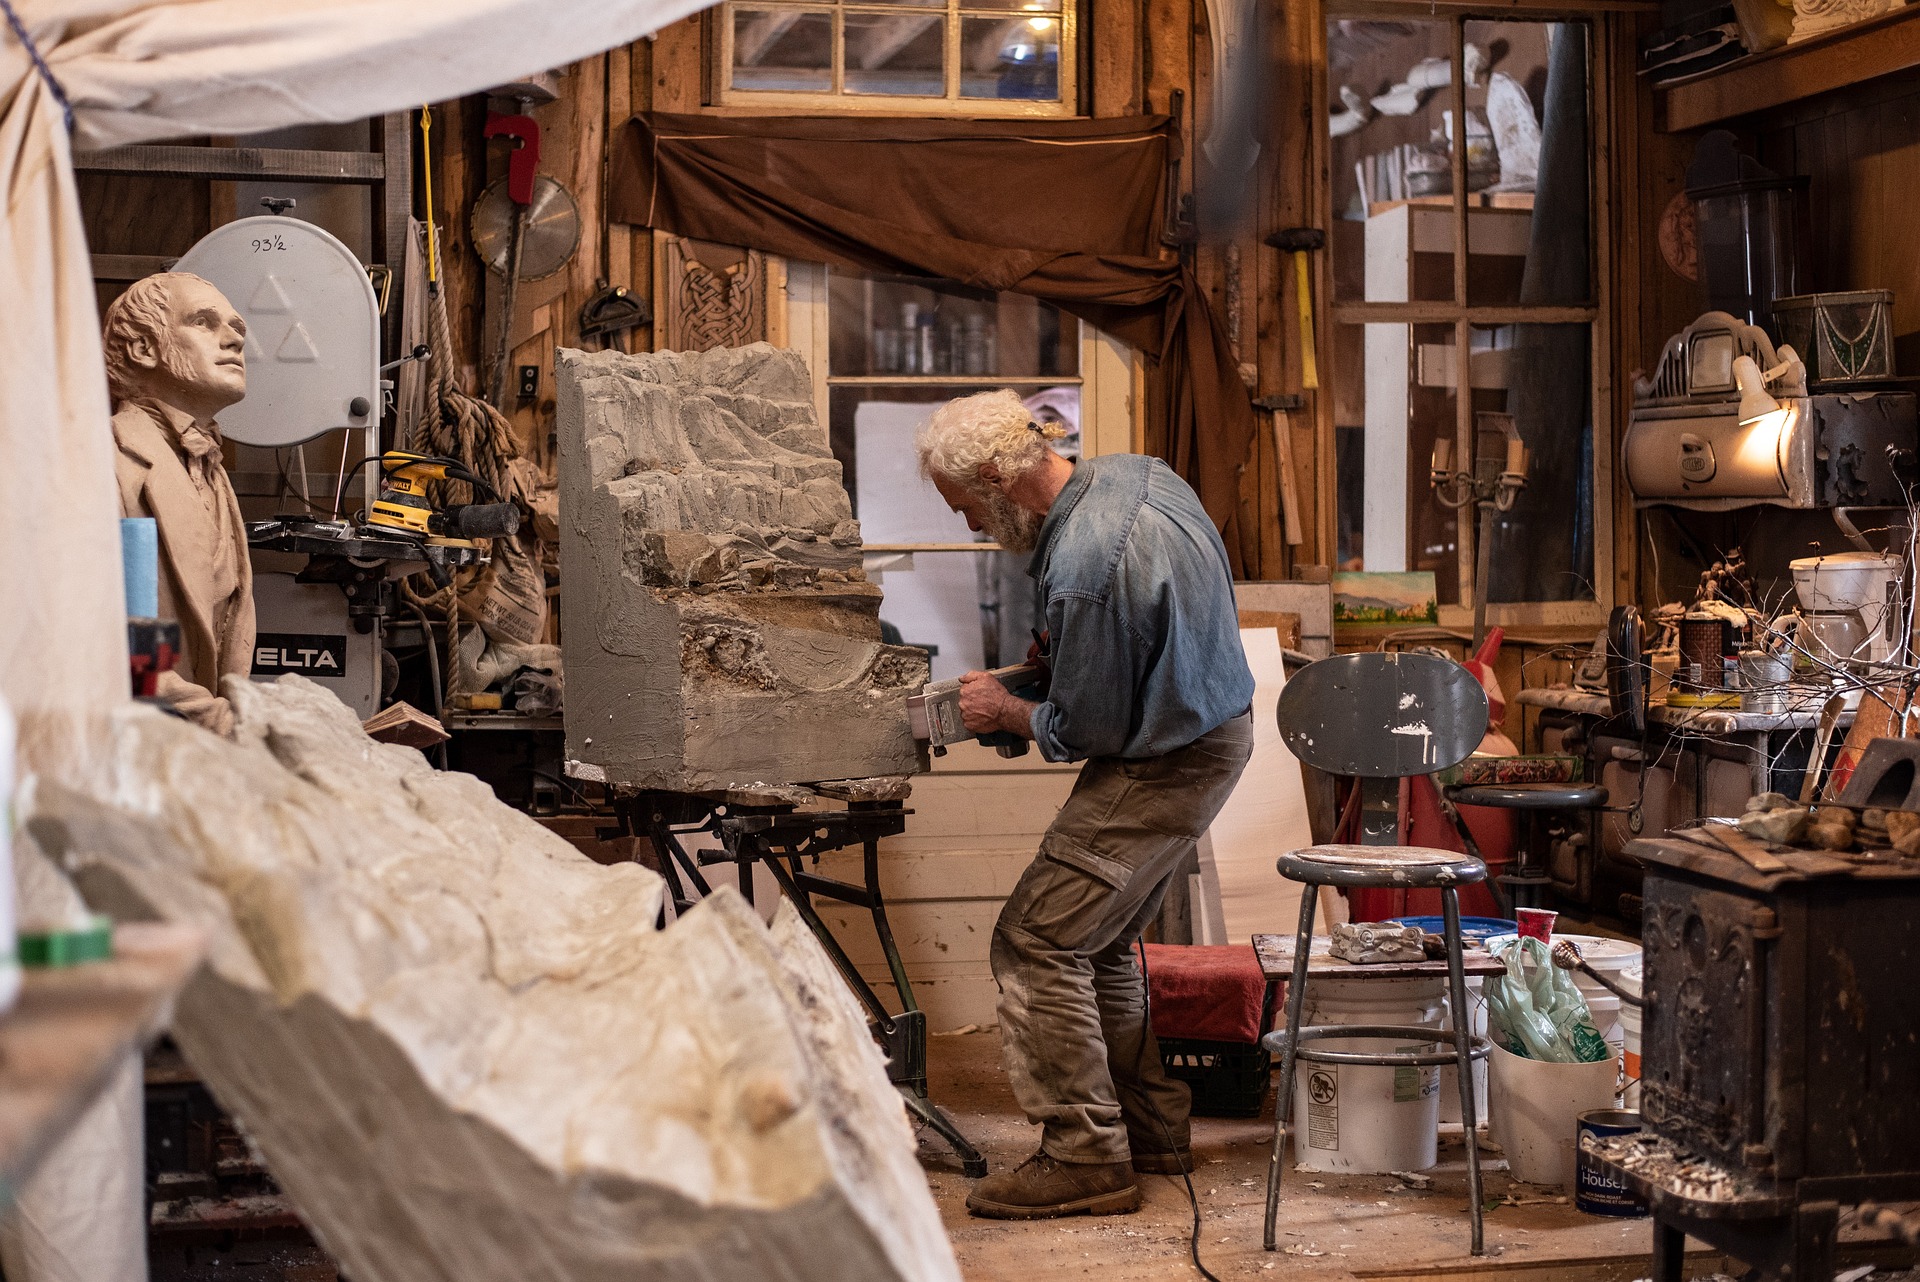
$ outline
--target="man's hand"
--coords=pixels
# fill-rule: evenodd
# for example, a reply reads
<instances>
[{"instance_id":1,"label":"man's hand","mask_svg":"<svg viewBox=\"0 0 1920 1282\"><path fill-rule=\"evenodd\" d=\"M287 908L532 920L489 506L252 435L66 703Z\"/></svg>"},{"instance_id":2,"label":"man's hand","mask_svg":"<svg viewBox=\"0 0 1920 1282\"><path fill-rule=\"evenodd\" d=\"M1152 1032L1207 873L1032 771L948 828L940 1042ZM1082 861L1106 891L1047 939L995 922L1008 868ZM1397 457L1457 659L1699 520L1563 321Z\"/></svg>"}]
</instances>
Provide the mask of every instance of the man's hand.
<instances>
[{"instance_id":1,"label":"man's hand","mask_svg":"<svg viewBox=\"0 0 1920 1282\"><path fill-rule=\"evenodd\" d=\"M1031 718L1035 703L1014 697L992 674L982 671L971 671L962 675L959 702L964 727L975 734L1001 731L1032 739Z\"/></svg>"}]
</instances>

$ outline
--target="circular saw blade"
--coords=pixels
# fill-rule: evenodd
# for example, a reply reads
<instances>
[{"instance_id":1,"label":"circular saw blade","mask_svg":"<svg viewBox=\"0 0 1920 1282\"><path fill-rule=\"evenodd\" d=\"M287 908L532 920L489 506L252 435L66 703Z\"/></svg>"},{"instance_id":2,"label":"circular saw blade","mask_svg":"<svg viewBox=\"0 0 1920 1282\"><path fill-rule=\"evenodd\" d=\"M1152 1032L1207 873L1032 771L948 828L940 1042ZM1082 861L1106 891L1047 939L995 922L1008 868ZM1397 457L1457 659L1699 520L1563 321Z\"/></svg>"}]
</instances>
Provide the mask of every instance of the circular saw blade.
<instances>
[{"instance_id":1,"label":"circular saw blade","mask_svg":"<svg viewBox=\"0 0 1920 1282\"><path fill-rule=\"evenodd\" d=\"M532 202L526 207L519 279L535 280L554 275L566 265L579 245L581 230L577 206L565 187L549 176L536 176ZM470 226L474 250L492 272L506 275L515 207L506 190L505 178L488 186L471 209Z\"/></svg>"}]
</instances>

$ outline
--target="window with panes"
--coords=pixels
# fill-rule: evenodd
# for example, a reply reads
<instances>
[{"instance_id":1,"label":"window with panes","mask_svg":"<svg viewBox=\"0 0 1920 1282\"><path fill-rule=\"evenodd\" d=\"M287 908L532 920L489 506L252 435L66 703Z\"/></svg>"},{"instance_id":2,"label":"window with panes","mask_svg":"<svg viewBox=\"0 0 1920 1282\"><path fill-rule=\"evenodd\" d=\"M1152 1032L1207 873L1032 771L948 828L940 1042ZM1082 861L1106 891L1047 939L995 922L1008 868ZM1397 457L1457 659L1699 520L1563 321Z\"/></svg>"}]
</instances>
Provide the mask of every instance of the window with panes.
<instances>
[{"instance_id":1,"label":"window with panes","mask_svg":"<svg viewBox=\"0 0 1920 1282\"><path fill-rule=\"evenodd\" d=\"M1595 22L1588 16L1522 19L1427 12L1388 18L1377 8L1348 18L1335 8L1327 22L1331 213L1329 232L1339 567L1353 571L1432 571L1441 608L1467 608L1481 591L1489 603L1593 603L1609 557L1606 504L1595 502L1602 467L1604 330L1596 263ZM1512 511L1495 516L1486 584L1475 584L1476 509L1442 504L1428 484L1435 460L1459 471L1477 455L1498 471L1504 418L1512 421L1528 448L1530 478Z\"/></svg>"},{"instance_id":2,"label":"window with panes","mask_svg":"<svg viewBox=\"0 0 1920 1282\"><path fill-rule=\"evenodd\" d=\"M899 0L895 2L779 3L768 0L731 0L720 8L717 24L716 79L720 103L778 110L815 109L952 112L956 114L1065 115L1075 111L1076 15L1072 4L1057 0Z\"/></svg>"}]
</instances>

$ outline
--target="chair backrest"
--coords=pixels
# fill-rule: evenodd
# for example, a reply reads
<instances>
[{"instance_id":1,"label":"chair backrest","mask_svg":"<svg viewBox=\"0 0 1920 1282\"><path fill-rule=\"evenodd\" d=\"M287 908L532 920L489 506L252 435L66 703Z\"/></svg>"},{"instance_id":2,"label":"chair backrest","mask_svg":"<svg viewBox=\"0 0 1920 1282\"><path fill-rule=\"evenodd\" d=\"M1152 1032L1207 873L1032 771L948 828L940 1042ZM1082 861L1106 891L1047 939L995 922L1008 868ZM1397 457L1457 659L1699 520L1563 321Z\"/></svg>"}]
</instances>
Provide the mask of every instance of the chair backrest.
<instances>
[{"instance_id":1,"label":"chair backrest","mask_svg":"<svg viewBox=\"0 0 1920 1282\"><path fill-rule=\"evenodd\" d=\"M1366 778L1393 778L1430 774L1458 763L1476 750L1487 731L1490 704L1479 682L1462 665L1430 654L1369 652L1334 656L1310 664L1288 680L1278 701L1277 718L1282 738L1297 758L1328 773Z\"/></svg>"}]
</instances>

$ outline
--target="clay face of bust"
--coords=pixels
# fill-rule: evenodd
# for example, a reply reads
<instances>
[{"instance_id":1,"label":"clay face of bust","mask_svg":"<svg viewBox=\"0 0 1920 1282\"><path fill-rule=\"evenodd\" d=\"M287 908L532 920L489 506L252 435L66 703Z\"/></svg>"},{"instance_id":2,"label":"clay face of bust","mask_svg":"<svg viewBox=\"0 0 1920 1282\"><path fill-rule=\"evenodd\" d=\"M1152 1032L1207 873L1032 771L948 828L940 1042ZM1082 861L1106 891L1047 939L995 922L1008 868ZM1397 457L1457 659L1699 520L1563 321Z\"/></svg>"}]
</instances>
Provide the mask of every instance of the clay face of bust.
<instances>
[{"instance_id":1,"label":"clay face of bust","mask_svg":"<svg viewBox=\"0 0 1920 1282\"><path fill-rule=\"evenodd\" d=\"M141 369L146 393L191 415L198 421L208 421L246 395L245 344L246 324L224 295L210 283L192 278L176 280L168 292L166 330L134 345L128 355L130 362Z\"/></svg>"}]
</instances>

